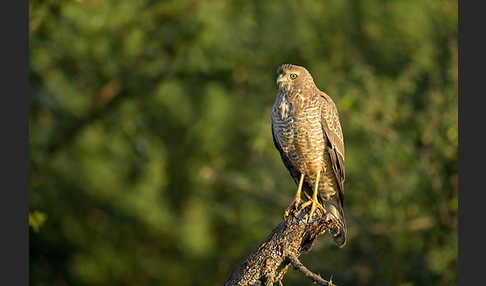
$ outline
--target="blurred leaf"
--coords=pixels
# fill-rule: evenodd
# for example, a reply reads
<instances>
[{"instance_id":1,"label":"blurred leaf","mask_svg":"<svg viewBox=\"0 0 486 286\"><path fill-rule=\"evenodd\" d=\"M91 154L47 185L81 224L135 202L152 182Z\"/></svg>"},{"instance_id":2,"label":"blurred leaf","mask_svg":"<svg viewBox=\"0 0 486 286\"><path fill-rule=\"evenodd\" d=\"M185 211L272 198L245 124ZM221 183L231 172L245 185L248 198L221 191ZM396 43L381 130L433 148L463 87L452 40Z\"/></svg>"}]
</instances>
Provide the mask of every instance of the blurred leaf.
<instances>
[{"instance_id":1,"label":"blurred leaf","mask_svg":"<svg viewBox=\"0 0 486 286\"><path fill-rule=\"evenodd\" d=\"M39 232L40 229L43 225L47 219L47 214L44 213L39 211L34 211L30 213L29 214L29 225L35 232Z\"/></svg>"}]
</instances>

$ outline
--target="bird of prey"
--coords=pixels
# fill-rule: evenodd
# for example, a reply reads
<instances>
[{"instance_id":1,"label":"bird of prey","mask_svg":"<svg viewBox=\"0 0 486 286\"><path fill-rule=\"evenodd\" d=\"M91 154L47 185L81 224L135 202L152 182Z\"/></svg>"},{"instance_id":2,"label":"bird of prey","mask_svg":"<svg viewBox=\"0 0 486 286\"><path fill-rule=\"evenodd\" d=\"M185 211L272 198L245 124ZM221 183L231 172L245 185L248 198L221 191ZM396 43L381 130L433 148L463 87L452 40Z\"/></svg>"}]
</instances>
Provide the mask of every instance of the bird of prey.
<instances>
[{"instance_id":1,"label":"bird of prey","mask_svg":"<svg viewBox=\"0 0 486 286\"><path fill-rule=\"evenodd\" d=\"M331 234L338 247L343 247L346 243L346 227L343 209L343 187L345 176L343 135L336 107L331 98L325 93L318 89L310 73L303 67L290 64L282 64L277 71L277 79L278 91L272 111L272 130L274 145L278 150L285 165L298 187L292 207L300 206L300 210L311 205L309 218L311 218L316 208L322 209L327 220L331 222ZM300 204L302 191L309 200Z\"/></svg>"}]
</instances>

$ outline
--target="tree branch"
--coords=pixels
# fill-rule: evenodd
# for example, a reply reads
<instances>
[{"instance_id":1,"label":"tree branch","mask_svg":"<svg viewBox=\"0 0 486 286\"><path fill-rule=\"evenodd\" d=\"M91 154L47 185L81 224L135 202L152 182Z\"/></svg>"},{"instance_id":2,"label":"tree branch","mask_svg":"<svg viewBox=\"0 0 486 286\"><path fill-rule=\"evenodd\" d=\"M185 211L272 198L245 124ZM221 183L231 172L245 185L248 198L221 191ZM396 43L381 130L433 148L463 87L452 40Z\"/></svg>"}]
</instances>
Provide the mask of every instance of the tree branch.
<instances>
[{"instance_id":1,"label":"tree branch","mask_svg":"<svg viewBox=\"0 0 486 286\"><path fill-rule=\"evenodd\" d=\"M310 279L319 285L330 286L334 285L335 286L336 285L332 283L332 278L331 281L327 281L324 279L319 275L312 272L303 265L298 259L298 258L289 257L289 259L293 267L300 272L306 277Z\"/></svg>"},{"instance_id":2,"label":"tree branch","mask_svg":"<svg viewBox=\"0 0 486 286\"><path fill-rule=\"evenodd\" d=\"M277 282L280 283L291 264L299 271L316 283L320 285L337 286L330 281L326 281L320 276L313 273L304 266L298 259L301 254L310 251L317 237L332 227L334 223L330 220L326 219L326 215L319 209L315 211L313 216L309 221L309 208L297 211L291 207L288 214L283 220L267 237L230 276L221 286L233 286L272 285Z\"/></svg>"}]
</instances>

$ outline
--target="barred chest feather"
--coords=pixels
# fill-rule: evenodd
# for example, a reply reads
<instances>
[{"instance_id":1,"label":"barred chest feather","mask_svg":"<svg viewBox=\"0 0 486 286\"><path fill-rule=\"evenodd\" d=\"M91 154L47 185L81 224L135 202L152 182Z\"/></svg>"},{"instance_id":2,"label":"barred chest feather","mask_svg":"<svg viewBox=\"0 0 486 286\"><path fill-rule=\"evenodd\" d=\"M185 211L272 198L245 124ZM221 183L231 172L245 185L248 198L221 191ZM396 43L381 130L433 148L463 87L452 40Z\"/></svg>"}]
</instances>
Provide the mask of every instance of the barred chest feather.
<instances>
[{"instance_id":1,"label":"barred chest feather","mask_svg":"<svg viewBox=\"0 0 486 286\"><path fill-rule=\"evenodd\" d=\"M283 91L279 91L277 98L277 100L275 104L277 108L273 111L277 111L279 115L281 120L284 121L291 115L294 117L304 108L306 104L310 104L302 94L300 89L292 93L287 93Z\"/></svg>"},{"instance_id":2,"label":"barred chest feather","mask_svg":"<svg viewBox=\"0 0 486 286\"><path fill-rule=\"evenodd\" d=\"M283 94L279 94L273 108L272 116L274 133L282 149L299 169L319 169L323 161L323 153L325 145L321 122L321 106L322 102L319 98L311 97L304 98L298 91L290 96Z\"/></svg>"}]
</instances>

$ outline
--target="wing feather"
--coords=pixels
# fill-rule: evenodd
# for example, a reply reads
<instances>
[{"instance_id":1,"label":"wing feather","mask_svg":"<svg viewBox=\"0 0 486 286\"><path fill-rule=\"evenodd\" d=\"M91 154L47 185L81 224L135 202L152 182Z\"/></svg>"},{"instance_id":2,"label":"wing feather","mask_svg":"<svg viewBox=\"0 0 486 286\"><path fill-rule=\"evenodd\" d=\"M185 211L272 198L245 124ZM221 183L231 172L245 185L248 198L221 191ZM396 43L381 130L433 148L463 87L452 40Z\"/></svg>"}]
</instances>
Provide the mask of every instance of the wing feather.
<instances>
[{"instance_id":1,"label":"wing feather","mask_svg":"<svg viewBox=\"0 0 486 286\"><path fill-rule=\"evenodd\" d=\"M327 104L323 104L323 107L321 113L322 124L324 133L328 140L329 149L329 154L331 159L332 167L338 183L339 189L339 196L341 200L341 204L343 204L344 194L345 166L344 164L345 158L343 135L336 106L330 97L322 91L320 95L326 100Z\"/></svg>"}]
</instances>

